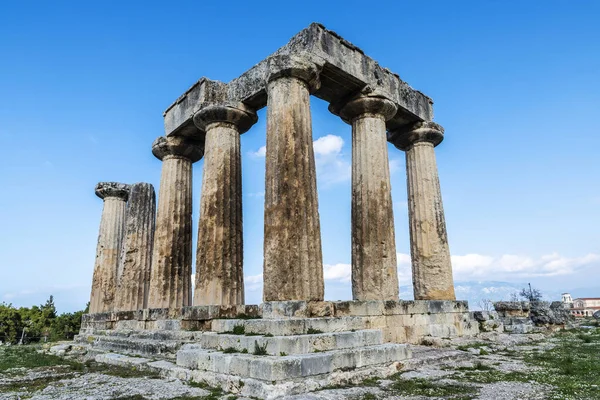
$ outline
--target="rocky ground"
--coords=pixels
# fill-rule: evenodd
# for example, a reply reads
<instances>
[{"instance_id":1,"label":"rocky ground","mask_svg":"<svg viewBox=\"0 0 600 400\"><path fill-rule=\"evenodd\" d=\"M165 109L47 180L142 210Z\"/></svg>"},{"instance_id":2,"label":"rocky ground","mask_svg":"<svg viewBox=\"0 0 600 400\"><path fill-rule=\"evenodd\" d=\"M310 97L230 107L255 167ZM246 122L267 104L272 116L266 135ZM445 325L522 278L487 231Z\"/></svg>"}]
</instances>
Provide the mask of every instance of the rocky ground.
<instances>
[{"instance_id":1,"label":"rocky ground","mask_svg":"<svg viewBox=\"0 0 600 400\"><path fill-rule=\"evenodd\" d=\"M402 371L387 379L367 379L359 385L348 387L334 387L308 394L287 397L286 399L351 399L362 400L385 399L411 400L432 399L600 399L600 327L581 328L549 335L536 334L509 335L492 333L480 335L477 339L430 340L427 346L413 346L414 358L404 364ZM175 380L166 380L150 373L128 368L100 365L92 362L82 363L38 352L39 348L31 346L1 346L0 351L0 399L122 399L212 399L243 400L243 398L199 385Z\"/></svg>"}]
</instances>

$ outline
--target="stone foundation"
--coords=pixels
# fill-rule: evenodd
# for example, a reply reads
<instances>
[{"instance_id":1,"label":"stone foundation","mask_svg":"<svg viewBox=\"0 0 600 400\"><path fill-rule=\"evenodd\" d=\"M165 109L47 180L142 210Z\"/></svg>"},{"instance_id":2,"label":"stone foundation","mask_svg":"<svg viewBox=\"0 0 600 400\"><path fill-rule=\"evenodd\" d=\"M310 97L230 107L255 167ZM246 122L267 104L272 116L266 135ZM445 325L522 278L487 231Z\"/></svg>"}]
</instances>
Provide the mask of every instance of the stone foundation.
<instances>
[{"instance_id":1,"label":"stone foundation","mask_svg":"<svg viewBox=\"0 0 600 400\"><path fill-rule=\"evenodd\" d=\"M87 349L87 356L101 362L157 371L164 376L203 382L230 392L261 398L274 398L282 395L309 392L331 385L356 383L370 377L384 378L403 368L403 362L412 356L409 344L420 344L426 338L449 338L479 333L479 324L471 318L466 301L374 301L290 301L268 302L261 305L195 306L170 309L151 309L90 314L84 316L80 333L74 340Z\"/></svg>"},{"instance_id":2,"label":"stone foundation","mask_svg":"<svg viewBox=\"0 0 600 400\"><path fill-rule=\"evenodd\" d=\"M193 306L174 309L149 309L134 311L88 314L83 316L81 334L93 334L97 331L122 330L173 330L211 332L231 332L236 325L243 326L246 332L252 334L284 336L304 334L310 331L335 332L363 329L377 329L382 332L384 343L409 343L418 344L426 336L446 338L479 333L479 323L469 314L467 301L404 301L328 301L316 302L294 301L268 302L261 305L203 306Z\"/></svg>"}]
</instances>

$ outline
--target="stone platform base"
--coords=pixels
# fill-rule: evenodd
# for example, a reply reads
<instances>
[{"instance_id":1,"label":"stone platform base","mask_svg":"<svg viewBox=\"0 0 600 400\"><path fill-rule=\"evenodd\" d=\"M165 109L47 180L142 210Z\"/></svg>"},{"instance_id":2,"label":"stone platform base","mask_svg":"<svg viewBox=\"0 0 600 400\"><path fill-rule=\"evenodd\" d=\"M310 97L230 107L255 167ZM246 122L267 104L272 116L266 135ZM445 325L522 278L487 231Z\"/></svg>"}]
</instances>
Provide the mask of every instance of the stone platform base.
<instances>
[{"instance_id":1,"label":"stone platform base","mask_svg":"<svg viewBox=\"0 0 600 400\"><path fill-rule=\"evenodd\" d=\"M88 349L88 356L102 362L135 366L160 371L162 375L203 382L230 392L253 397L268 398L316 390L325 386L356 383L370 377L385 377L402 369L402 362L411 358L411 352L406 343L419 343L426 337L448 338L479 333L478 322L472 319L466 302L446 301L377 301L313 302L289 301L265 303L260 306L198 306L172 310L160 309L85 315L76 341Z\"/></svg>"}]
</instances>

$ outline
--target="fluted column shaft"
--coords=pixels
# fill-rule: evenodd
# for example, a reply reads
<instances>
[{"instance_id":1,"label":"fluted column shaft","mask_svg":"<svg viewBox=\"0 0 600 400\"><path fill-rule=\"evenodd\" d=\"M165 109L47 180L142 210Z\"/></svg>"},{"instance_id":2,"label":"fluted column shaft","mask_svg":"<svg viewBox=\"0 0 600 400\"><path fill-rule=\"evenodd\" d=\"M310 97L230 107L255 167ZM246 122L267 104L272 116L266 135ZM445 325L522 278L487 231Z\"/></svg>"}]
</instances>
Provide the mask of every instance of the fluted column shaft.
<instances>
[{"instance_id":1,"label":"fluted column shaft","mask_svg":"<svg viewBox=\"0 0 600 400\"><path fill-rule=\"evenodd\" d=\"M264 301L291 300L322 300L324 293L321 241L316 184L315 164L312 141L309 83L316 73L301 65L297 68L291 69L286 60L281 64L272 66L272 73L268 86L266 164L264 255Z\"/></svg>"},{"instance_id":2,"label":"fluted column shaft","mask_svg":"<svg viewBox=\"0 0 600 400\"><path fill-rule=\"evenodd\" d=\"M118 287L116 294L115 309L119 311L133 311L147 307L147 297L149 289L155 220L155 194L153 186L147 183L136 183L131 186L126 216L124 241L120 258L120 272Z\"/></svg>"},{"instance_id":3,"label":"fluted column shaft","mask_svg":"<svg viewBox=\"0 0 600 400\"><path fill-rule=\"evenodd\" d=\"M455 300L455 295L450 254L434 147L443 139L443 129L438 125L430 122L418 123L412 131L407 134L406 157L410 236L414 294L416 300Z\"/></svg>"},{"instance_id":4,"label":"fluted column shaft","mask_svg":"<svg viewBox=\"0 0 600 400\"><path fill-rule=\"evenodd\" d=\"M360 97L346 103L339 112L342 118L351 121L352 127L352 291L354 300L398 300L399 296L394 225L386 131L386 121L396 113L396 107L391 101L377 97Z\"/></svg>"},{"instance_id":5,"label":"fluted column shaft","mask_svg":"<svg viewBox=\"0 0 600 400\"><path fill-rule=\"evenodd\" d=\"M111 182L104 182L96 185L96 194L104 200L103 208L99 232L95 264L94 269L89 311L91 313L111 312L114 308L114 303L117 284L118 267L123 237L126 208L129 189L128 185Z\"/></svg>"},{"instance_id":6,"label":"fluted column shaft","mask_svg":"<svg viewBox=\"0 0 600 400\"><path fill-rule=\"evenodd\" d=\"M200 159L202 155L201 147L182 138L158 138L153 145L153 154L163 161L157 210L148 304L148 308L175 308L191 305L192 227L192 163Z\"/></svg>"},{"instance_id":7,"label":"fluted column shaft","mask_svg":"<svg viewBox=\"0 0 600 400\"><path fill-rule=\"evenodd\" d=\"M210 106L198 112L194 117L195 123L206 131L205 150L198 241L196 259L196 280L193 305L229 305L244 304L242 209L242 185L240 139L240 134L246 131L256 120L255 113L237 108L222 106Z\"/></svg>"}]
</instances>

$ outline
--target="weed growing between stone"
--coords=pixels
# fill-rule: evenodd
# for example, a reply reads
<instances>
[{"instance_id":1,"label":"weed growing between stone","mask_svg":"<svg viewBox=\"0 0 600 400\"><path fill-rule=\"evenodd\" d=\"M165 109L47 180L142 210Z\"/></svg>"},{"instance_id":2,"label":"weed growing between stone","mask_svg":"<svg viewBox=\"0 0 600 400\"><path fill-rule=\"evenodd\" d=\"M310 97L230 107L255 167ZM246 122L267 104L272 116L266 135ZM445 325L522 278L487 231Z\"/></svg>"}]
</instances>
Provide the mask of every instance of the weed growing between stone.
<instances>
[{"instance_id":1,"label":"weed growing between stone","mask_svg":"<svg viewBox=\"0 0 600 400\"><path fill-rule=\"evenodd\" d=\"M261 355L259 356L267 355L267 344L262 345L264 346L259 345L257 341L255 341L253 354L256 355Z\"/></svg>"}]
</instances>

